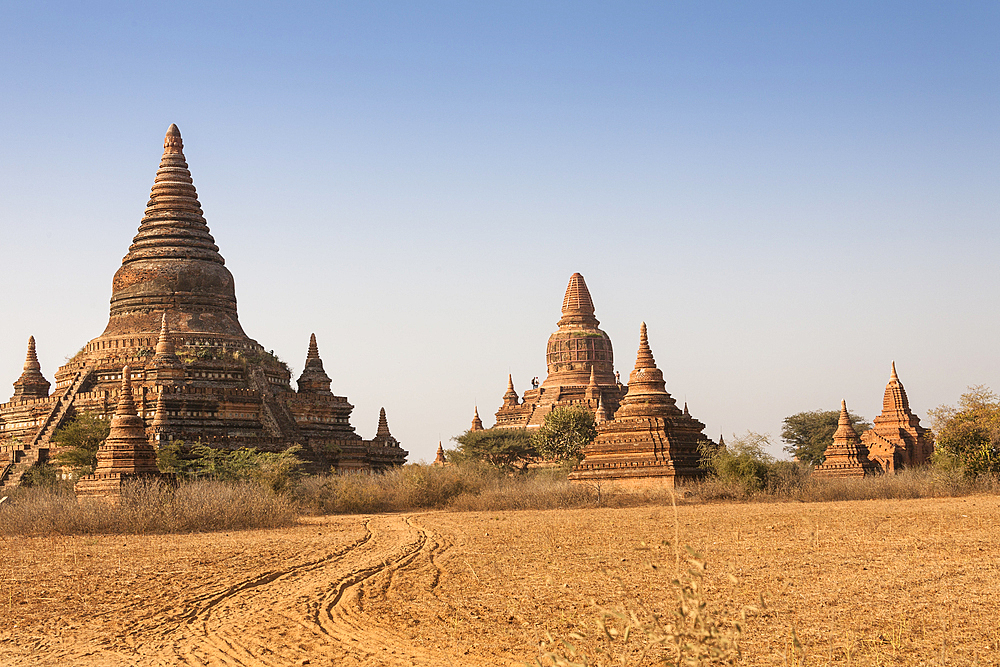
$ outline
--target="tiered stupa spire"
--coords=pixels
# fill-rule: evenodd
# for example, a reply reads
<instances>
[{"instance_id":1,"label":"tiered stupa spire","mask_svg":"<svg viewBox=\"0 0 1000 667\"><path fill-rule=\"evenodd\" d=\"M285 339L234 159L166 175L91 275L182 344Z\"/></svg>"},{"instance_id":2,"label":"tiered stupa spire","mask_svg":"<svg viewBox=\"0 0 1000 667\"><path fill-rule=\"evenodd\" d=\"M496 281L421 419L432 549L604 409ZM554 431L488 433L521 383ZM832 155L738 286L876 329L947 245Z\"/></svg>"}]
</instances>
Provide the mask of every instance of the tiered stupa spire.
<instances>
[{"instance_id":1,"label":"tiered stupa spire","mask_svg":"<svg viewBox=\"0 0 1000 667\"><path fill-rule=\"evenodd\" d=\"M13 401L20 401L32 399L47 398L49 394L50 383L44 377L41 372L41 367L37 357L35 339L31 335L28 340L26 356L22 375L13 383L14 389Z\"/></svg>"},{"instance_id":2,"label":"tiered stupa spire","mask_svg":"<svg viewBox=\"0 0 1000 667\"><path fill-rule=\"evenodd\" d=\"M649 417L679 415L683 413L676 406L676 400L666 391L663 373L657 366L648 342L647 328L644 321L640 329L640 342L635 365L630 377L627 393L614 417Z\"/></svg>"},{"instance_id":3,"label":"tiered stupa spire","mask_svg":"<svg viewBox=\"0 0 1000 667\"><path fill-rule=\"evenodd\" d=\"M439 444L436 453L435 459L432 465L437 467L443 466L447 464L447 460L444 453L443 447L441 442L439 440Z\"/></svg>"},{"instance_id":4,"label":"tiered stupa spire","mask_svg":"<svg viewBox=\"0 0 1000 667\"><path fill-rule=\"evenodd\" d=\"M165 135L164 150L147 205L137 233L114 278L109 323L103 337L152 332L156 330L160 312L169 311L171 323L183 332L207 333L247 339L238 321L233 277L227 268L205 220L183 151L183 143L177 126L172 124Z\"/></svg>"},{"instance_id":5,"label":"tiered stupa spire","mask_svg":"<svg viewBox=\"0 0 1000 667\"><path fill-rule=\"evenodd\" d=\"M584 278L580 273L574 273L570 278L563 300L561 317L557 324L559 330L550 336L547 348L548 374L542 388L570 385L588 385L592 376L599 386L616 386L613 367L613 353L610 339L599 327L600 322L595 316L594 303Z\"/></svg>"},{"instance_id":6,"label":"tiered stupa spire","mask_svg":"<svg viewBox=\"0 0 1000 667\"><path fill-rule=\"evenodd\" d=\"M310 340L303 372L298 380L299 393L310 393L331 394L331 380L325 372L319 353L316 337L314 333L310 335Z\"/></svg>"}]
</instances>

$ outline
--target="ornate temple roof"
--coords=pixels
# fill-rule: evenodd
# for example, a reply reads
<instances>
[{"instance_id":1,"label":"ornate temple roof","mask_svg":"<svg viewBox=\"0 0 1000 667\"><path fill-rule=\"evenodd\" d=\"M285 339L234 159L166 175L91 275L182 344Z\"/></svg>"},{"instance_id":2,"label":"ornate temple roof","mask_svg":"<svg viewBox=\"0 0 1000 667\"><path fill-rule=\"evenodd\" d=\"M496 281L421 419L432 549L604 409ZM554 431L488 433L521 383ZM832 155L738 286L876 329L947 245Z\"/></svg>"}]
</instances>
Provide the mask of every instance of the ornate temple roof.
<instances>
[{"instance_id":1,"label":"ornate temple roof","mask_svg":"<svg viewBox=\"0 0 1000 667\"><path fill-rule=\"evenodd\" d=\"M583 277L580 273L574 273L570 278L563 301L562 310L562 317L557 324L561 327L572 324L588 325L596 328L600 324L595 315L595 308L589 290Z\"/></svg>"},{"instance_id":2,"label":"ornate temple roof","mask_svg":"<svg viewBox=\"0 0 1000 667\"><path fill-rule=\"evenodd\" d=\"M482 421L478 413L478 406L475 406L474 411L474 416L472 421L470 430L475 431L480 431L484 430L484 426Z\"/></svg>"},{"instance_id":3,"label":"ornate temple roof","mask_svg":"<svg viewBox=\"0 0 1000 667\"><path fill-rule=\"evenodd\" d=\"M115 413L110 425L110 433L97 452L98 463L94 473L97 477L108 473L144 473L159 474L155 452L147 439L144 420L138 415L133 396L130 367L126 366L122 370L122 384Z\"/></svg>"},{"instance_id":4,"label":"ornate temple roof","mask_svg":"<svg viewBox=\"0 0 1000 667\"><path fill-rule=\"evenodd\" d=\"M113 280L110 317L104 336L121 335L156 331L161 312L167 312L173 329L180 332L211 333L246 338L238 320L233 276L226 267L204 218L190 172L184 156L182 139L176 125L171 125L165 136L164 150L147 205L137 233Z\"/></svg>"}]
</instances>

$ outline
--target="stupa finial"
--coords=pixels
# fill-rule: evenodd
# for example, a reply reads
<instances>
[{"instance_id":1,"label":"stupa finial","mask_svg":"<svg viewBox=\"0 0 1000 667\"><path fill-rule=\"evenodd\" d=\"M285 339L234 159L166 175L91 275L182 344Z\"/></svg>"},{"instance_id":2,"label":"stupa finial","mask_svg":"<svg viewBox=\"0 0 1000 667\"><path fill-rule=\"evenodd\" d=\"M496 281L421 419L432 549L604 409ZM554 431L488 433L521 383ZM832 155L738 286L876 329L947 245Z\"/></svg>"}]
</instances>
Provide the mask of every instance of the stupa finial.
<instances>
[{"instance_id":1,"label":"stupa finial","mask_svg":"<svg viewBox=\"0 0 1000 667\"><path fill-rule=\"evenodd\" d=\"M133 397L131 378L131 368L127 365L122 368L122 378L121 391L116 409L115 416L136 416L137 412Z\"/></svg>"},{"instance_id":2,"label":"stupa finial","mask_svg":"<svg viewBox=\"0 0 1000 667\"><path fill-rule=\"evenodd\" d=\"M645 368L656 368L656 364L649 345L647 331L646 323L642 321L640 331L640 343L637 355L635 370L639 370Z\"/></svg>"},{"instance_id":3,"label":"stupa finial","mask_svg":"<svg viewBox=\"0 0 1000 667\"><path fill-rule=\"evenodd\" d=\"M894 359L891 363L891 375L890 380L893 381L897 381L898 383L898 378L895 366Z\"/></svg>"},{"instance_id":4,"label":"stupa finial","mask_svg":"<svg viewBox=\"0 0 1000 667\"><path fill-rule=\"evenodd\" d=\"M315 333L311 333L309 345L307 355L307 363L311 360L318 360L320 359L316 337Z\"/></svg>"},{"instance_id":5,"label":"stupa finial","mask_svg":"<svg viewBox=\"0 0 1000 667\"><path fill-rule=\"evenodd\" d=\"M180 132L176 124L171 124L166 133L164 143L164 155L171 154L179 154L183 157L183 144Z\"/></svg>"},{"instance_id":6,"label":"stupa finial","mask_svg":"<svg viewBox=\"0 0 1000 667\"><path fill-rule=\"evenodd\" d=\"M175 347L171 338L168 324L166 311L161 316L161 326L158 341L155 350L155 356L168 356L175 355Z\"/></svg>"},{"instance_id":7,"label":"stupa finial","mask_svg":"<svg viewBox=\"0 0 1000 667\"><path fill-rule=\"evenodd\" d=\"M35 372L40 372L40 364L37 357L35 340L33 336L29 336L25 363L23 369L24 371Z\"/></svg>"}]
</instances>

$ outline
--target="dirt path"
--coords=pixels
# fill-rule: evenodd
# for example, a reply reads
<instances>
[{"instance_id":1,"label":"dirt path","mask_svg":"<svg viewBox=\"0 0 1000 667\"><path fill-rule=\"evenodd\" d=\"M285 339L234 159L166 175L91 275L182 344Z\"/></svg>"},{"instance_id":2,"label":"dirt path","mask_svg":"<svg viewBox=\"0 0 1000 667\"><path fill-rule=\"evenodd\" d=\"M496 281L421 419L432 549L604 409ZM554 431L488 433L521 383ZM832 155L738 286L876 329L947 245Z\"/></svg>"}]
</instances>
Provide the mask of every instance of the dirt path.
<instances>
[{"instance_id":1,"label":"dirt path","mask_svg":"<svg viewBox=\"0 0 1000 667\"><path fill-rule=\"evenodd\" d=\"M287 553L285 563L244 572L228 567L212 582L168 600L165 606L151 605L145 614L141 605L132 613L122 608L120 636L116 639L78 631L68 647L40 638L24 652L0 640L0 664L62 665L117 664L272 667L292 665L398 665L499 664L466 654L459 659L442 646L424 646L404 635L394 623L365 612L366 601L393 589L397 579L429 578L431 597L442 572L435 562L451 545L446 539L423 528L414 517L395 515L354 519L364 527L359 537L330 551L297 561ZM294 549L297 542L289 540L287 547Z\"/></svg>"}]
</instances>

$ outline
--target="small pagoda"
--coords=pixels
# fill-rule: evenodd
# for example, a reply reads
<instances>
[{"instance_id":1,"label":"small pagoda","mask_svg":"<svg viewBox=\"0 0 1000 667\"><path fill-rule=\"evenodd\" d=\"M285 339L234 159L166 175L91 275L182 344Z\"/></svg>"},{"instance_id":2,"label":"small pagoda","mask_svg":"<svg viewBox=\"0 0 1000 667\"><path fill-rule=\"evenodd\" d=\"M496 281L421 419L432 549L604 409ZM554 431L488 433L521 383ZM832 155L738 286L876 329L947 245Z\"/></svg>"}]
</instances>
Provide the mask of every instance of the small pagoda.
<instances>
[{"instance_id":1,"label":"small pagoda","mask_svg":"<svg viewBox=\"0 0 1000 667\"><path fill-rule=\"evenodd\" d=\"M173 481L173 476L160 473L156 463L156 452L147 437L145 423L137 413L131 380L131 369L126 365L121 371L121 388L114 416L111 421L109 435L96 452L97 465L92 474L81 477L74 488L79 499L98 497L114 500L119 499L126 484L137 481Z\"/></svg>"},{"instance_id":2,"label":"small pagoda","mask_svg":"<svg viewBox=\"0 0 1000 667\"><path fill-rule=\"evenodd\" d=\"M575 272L570 278L562 304L562 316L557 324L558 330L549 337L546 351L547 377L541 385L524 391L523 397L519 396L510 375L501 408L496 412L496 428L536 428L542 425L547 414L557 407L580 406L596 414L602 402L607 413L617 409L625 390L615 375L612 343L609 337L599 326L592 298L583 276Z\"/></svg>"},{"instance_id":3,"label":"small pagoda","mask_svg":"<svg viewBox=\"0 0 1000 667\"><path fill-rule=\"evenodd\" d=\"M920 420L910 409L906 392L897 375L894 362L892 362L890 379L885 389L882 413L873 420L873 427L861 434L861 441L867 449L869 458L884 473L892 473L900 469L929 464L933 450L933 442L928 436L928 430L920 425Z\"/></svg>"},{"instance_id":4,"label":"small pagoda","mask_svg":"<svg viewBox=\"0 0 1000 667\"><path fill-rule=\"evenodd\" d=\"M834 434L832 444L827 447L824 463L814 468L812 475L819 477L861 477L878 473L880 469L869 459L868 451L851 422L845 400L843 400L837 428Z\"/></svg>"},{"instance_id":5,"label":"small pagoda","mask_svg":"<svg viewBox=\"0 0 1000 667\"><path fill-rule=\"evenodd\" d=\"M593 443L584 449L584 458L568 476L572 482L608 482L615 486L630 488L673 487L683 481L696 479L699 475L699 443L707 438L703 437L704 424L693 418L688 412L677 407L675 399L666 391L663 373L657 367L648 342L647 329L644 322L640 330L640 342L635 367L631 374L627 391L612 419L597 424L598 435Z\"/></svg>"}]
</instances>

